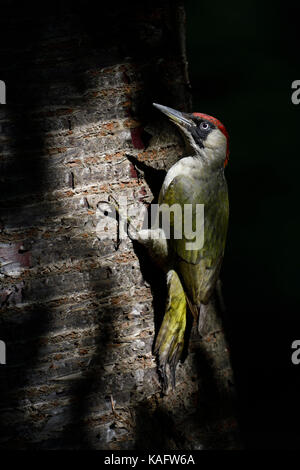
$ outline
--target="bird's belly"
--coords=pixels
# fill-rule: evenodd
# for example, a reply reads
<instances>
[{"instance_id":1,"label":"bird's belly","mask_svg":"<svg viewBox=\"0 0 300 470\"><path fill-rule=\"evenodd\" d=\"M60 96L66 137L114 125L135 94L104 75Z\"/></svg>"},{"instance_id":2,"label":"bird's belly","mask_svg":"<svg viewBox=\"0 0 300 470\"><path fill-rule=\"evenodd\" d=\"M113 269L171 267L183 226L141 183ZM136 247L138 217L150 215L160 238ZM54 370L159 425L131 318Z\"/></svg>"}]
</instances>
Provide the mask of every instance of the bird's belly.
<instances>
[{"instance_id":1,"label":"bird's belly","mask_svg":"<svg viewBox=\"0 0 300 470\"><path fill-rule=\"evenodd\" d=\"M208 267L205 259L200 260L200 262L196 264L191 264L181 260L179 261L177 269L180 272L181 278L184 284L185 291L192 303L198 306L202 303L206 304L208 301L213 291L218 278L221 264L221 257L219 261L215 266Z\"/></svg>"}]
</instances>

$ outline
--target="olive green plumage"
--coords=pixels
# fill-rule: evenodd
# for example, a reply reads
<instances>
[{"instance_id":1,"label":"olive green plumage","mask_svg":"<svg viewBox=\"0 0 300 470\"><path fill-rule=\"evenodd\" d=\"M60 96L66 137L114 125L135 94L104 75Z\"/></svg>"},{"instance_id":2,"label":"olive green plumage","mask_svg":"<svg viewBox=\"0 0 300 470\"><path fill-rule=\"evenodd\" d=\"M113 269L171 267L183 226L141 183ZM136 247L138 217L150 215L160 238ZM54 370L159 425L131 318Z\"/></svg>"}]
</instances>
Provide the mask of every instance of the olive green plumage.
<instances>
[{"instance_id":1,"label":"olive green plumage","mask_svg":"<svg viewBox=\"0 0 300 470\"><path fill-rule=\"evenodd\" d=\"M167 387L167 380L166 367L169 363L173 387L175 383L175 370L183 348L184 334L186 323L186 300L195 318L199 313L201 304L207 304L217 282L225 247L229 211L227 187L223 171L213 171L200 165L198 170L191 172L190 176L182 175L174 178L166 190L162 189L159 200L159 204L166 204L170 207L174 204L180 204L184 212L184 204L192 204L193 210L193 230L195 230L195 212L196 204L204 204L204 243L202 249L186 250L186 243L191 241L184 236L184 231L182 226L182 239L172 237L167 241L168 247L168 261L167 265L168 275L168 294L166 312L156 342L154 351L158 354L159 363L165 387ZM172 235L174 227L174 218L171 213L170 222Z\"/></svg>"},{"instance_id":2,"label":"olive green plumage","mask_svg":"<svg viewBox=\"0 0 300 470\"><path fill-rule=\"evenodd\" d=\"M154 353L159 355L160 370L166 387L167 385L166 364L169 363L171 371L172 384L175 388L175 372L176 366L181 356L184 344L184 336L186 325L186 297L181 283L177 274L174 270L170 270L167 278L168 288L168 297L166 307L165 316L155 343Z\"/></svg>"},{"instance_id":3,"label":"olive green plumage","mask_svg":"<svg viewBox=\"0 0 300 470\"><path fill-rule=\"evenodd\" d=\"M199 113L186 114L165 106L154 104L154 106L169 117L178 127L184 136L187 146L192 150L189 157L181 158L168 171L161 189L159 197L160 210L154 226L149 230L140 230L135 238L147 247L151 256L166 273L168 291L165 315L155 345L154 351L157 355L165 390L168 382L167 365L169 365L173 386L175 386L175 370L183 349L187 310L198 320L198 327L203 324L201 313L201 305L208 303L216 285L224 253L229 213L228 194L224 171L229 155L228 134L223 124L214 117ZM188 246L196 239L201 241L202 226L197 226L196 207L204 204L204 235L203 244ZM194 240L190 240L186 234L185 228L186 218L184 217L186 205L192 208L192 231L197 232ZM170 236L167 236L165 228L159 223L165 212L170 216ZM175 206L181 210L182 218L175 217L173 211Z\"/></svg>"},{"instance_id":4,"label":"olive green plumage","mask_svg":"<svg viewBox=\"0 0 300 470\"><path fill-rule=\"evenodd\" d=\"M229 210L227 188L226 182L222 172L217 173L201 167L193 176L176 176L160 199L160 203L165 203L171 206L176 203L180 204L183 212L185 204L193 204L193 230L195 230L195 210L196 204L204 204L204 243L203 248L196 250L186 250L186 244L191 241L186 238L182 229L183 236L180 240L172 238L168 241L170 254L172 253L173 265L184 285L185 292L192 303L198 306L202 303L207 303L213 289L218 276L225 247ZM171 224L175 221L171 219Z\"/></svg>"}]
</instances>

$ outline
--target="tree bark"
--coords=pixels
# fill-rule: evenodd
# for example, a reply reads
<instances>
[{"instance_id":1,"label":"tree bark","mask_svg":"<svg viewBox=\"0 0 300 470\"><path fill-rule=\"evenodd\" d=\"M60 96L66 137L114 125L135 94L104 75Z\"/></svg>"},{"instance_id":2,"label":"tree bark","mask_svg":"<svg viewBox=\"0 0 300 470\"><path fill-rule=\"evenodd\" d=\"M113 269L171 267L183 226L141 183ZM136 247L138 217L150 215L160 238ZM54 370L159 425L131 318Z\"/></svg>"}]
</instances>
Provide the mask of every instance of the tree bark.
<instances>
[{"instance_id":1,"label":"tree bark","mask_svg":"<svg viewBox=\"0 0 300 470\"><path fill-rule=\"evenodd\" d=\"M4 67L1 78L6 83L7 105L0 107L1 185L1 302L0 339L6 343L7 365L0 365L1 383L1 449L9 449L178 449L234 448L238 446L236 420L234 414L234 388L226 338L217 309L211 304L205 333L201 339L192 329L189 353L178 369L176 389L163 397L152 346L159 326L164 288L163 278L149 263L145 256L127 238L116 248L116 240L99 238L99 208L110 194L127 197L137 213L155 197L153 177L146 168L144 176L137 172L132 160L156 170L167 170L183 152L182 143L174 128L151 107L153 101L187 111L191 108L185 48L185 18L182 2L156 0L151 2L118 2L95 11L93 5L86 2L54 2L46 9L26 5L16 8L14 0L6 3L1 14L1 29L7 37L1 44Z\"/></svg>"}]
</instances>

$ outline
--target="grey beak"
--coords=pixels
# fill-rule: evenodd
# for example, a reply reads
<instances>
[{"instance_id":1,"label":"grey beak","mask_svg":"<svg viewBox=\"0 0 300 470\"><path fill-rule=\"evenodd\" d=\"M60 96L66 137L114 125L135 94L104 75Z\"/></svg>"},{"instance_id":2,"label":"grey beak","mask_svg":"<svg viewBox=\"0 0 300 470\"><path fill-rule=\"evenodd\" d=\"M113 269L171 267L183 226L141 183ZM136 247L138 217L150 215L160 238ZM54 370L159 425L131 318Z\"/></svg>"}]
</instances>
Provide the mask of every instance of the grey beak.
<instances>
[{"instance_id":1,"label":"grey beak","mask_svg":"<svg viewBox=\"0 0 300 470\"><path fill-rule=\"evenodd\" d=\"M152 105L168 116L171 120L177 124L182 125L195 126L195 123L185 115L181 112L171 108L155 103Z\"/></svg>"}]
</instances>

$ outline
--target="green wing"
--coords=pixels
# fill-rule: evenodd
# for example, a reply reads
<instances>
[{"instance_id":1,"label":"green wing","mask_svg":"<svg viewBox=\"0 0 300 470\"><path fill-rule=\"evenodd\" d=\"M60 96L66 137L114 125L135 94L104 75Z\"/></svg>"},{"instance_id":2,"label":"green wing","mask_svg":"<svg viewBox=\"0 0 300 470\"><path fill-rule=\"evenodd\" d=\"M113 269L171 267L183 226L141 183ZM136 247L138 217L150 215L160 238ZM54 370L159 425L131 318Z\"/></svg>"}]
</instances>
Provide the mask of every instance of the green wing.
<instances>
[{"instance_id":1,"label":"green wing","mask_svg":"<svg viewBox=\"0 0 300 470\"><path fill-rule=\"evenodd\" d=\"M165 192L160 198L160 204L164 203L170 206L179 203L183 214L185 204L192 204L192 230L196 231L196 204L204 204L204 243L201 249L187 250L187 244L194 240L187 239L184 235L182 220L182 239L174 239L174 230L176 230L175 219L172 212L170 217L171 235L169 242L169 251L173 257L174 268L182 280L186 293L193 304L207 303L218 277L224 251L225 245L228 221L228 197L226 181L223 176L213 177L209 180L181 175L175 177Z\"/></svg>"}]
</instances>

